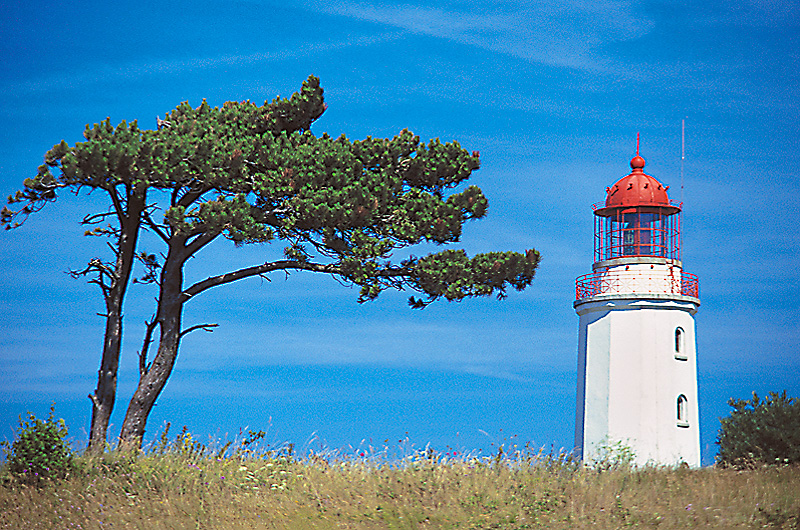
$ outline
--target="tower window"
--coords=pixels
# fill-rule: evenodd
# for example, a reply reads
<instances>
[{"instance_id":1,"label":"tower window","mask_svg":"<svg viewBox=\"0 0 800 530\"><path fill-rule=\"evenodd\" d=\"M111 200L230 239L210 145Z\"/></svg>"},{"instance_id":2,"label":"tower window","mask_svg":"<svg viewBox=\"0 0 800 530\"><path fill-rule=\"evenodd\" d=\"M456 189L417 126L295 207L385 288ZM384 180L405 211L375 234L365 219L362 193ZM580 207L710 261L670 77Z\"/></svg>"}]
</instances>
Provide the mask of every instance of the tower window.
<instances>
[{"instance_id":1,"label":"tower window","mask_svg":"<svg viewBox=\"0 0 800 530\"><path fill-rule=\"evenodd\" d=\"M689 360L685 350L685 331L680 327L676 327L674 334L674 353L675 359L680 360Z\"/></svg>"},{"instance_id":2,"label":"tower window","mask_svg":"<svg viewBox=\"0 0 800 530\"><path fill-rule=\"evenodd\" d=\"M682 427L689 427L688 416L688 401L685 395L682 394L677 397L677 426Z\"/></svg>"}]
</instances>

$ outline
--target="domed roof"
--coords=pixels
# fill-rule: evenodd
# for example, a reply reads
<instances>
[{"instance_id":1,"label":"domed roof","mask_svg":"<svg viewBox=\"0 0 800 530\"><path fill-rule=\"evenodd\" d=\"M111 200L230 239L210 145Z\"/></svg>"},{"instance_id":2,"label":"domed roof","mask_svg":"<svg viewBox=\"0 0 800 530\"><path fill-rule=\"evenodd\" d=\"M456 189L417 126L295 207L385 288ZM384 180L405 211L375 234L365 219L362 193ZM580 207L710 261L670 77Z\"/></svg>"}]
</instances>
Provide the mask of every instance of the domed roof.
<instances>
[{"instance_id":1,"label":"domed roof","mask_svg":"<svg viewBox=\"0 0 800 530\"><path fill-rule=\"evenodd\" d=\"M643 170L645 159L637 154L630 162L632 173L622 178L607 190L607 195L604 208L598 209L595 214L604 216L610 215L619 208L641 206L667 208L675 212L680 211L678 207L671 205L667 192L668 187L665 187L653 177L645 174Z\"/></svg>"}]
</instances>

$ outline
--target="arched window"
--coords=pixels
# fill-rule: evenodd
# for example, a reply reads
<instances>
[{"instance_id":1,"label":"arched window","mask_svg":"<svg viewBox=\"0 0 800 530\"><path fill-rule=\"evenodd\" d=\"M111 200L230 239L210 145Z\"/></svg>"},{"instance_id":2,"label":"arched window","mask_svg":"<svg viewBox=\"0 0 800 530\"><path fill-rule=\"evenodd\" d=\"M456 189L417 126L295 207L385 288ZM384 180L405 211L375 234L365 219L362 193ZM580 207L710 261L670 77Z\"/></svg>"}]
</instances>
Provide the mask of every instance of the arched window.
<instances>
[{"instance_id":1,"label":"arched window","mask_svg":"<svg viewBox=\"0 0 800 530\"><path fill-rule=\"evenodd\" d=\"M689 427L688 416L688 401L685 395L682 394L677 397L677 425L680 427Z\"/></svg>"},{"instance_id":2,"label":"arched window","mask_svg":"<svg viewBox=\"0 0 800 530\"><path fill-rule=\"evenodd\" d=\"M687 360L688 358L685 349L685 331L680 327L676 327L674 334L674 355L676 359L681 360Z\"/></svg>"}]
</instances>

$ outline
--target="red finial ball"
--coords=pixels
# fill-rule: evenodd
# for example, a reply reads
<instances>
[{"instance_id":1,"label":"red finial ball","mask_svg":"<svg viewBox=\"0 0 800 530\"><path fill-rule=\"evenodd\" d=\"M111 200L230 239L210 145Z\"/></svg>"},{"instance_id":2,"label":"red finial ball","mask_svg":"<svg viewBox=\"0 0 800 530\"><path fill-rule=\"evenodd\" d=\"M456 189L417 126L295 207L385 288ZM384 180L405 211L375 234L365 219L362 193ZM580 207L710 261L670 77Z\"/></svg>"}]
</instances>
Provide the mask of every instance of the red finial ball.
<instances>
[{"instance_id":1,"label":"red finial ball","mask_svg":"<svg viewBox=\"0 0 800 530\"><path fill-rule=\"evenodd\" d=\"M645 161L644 158L637 154L632 160L631 159L630 165L633 170L637 170L637 169L641 171L645 165Z\"/></svg>"}]
</instances>

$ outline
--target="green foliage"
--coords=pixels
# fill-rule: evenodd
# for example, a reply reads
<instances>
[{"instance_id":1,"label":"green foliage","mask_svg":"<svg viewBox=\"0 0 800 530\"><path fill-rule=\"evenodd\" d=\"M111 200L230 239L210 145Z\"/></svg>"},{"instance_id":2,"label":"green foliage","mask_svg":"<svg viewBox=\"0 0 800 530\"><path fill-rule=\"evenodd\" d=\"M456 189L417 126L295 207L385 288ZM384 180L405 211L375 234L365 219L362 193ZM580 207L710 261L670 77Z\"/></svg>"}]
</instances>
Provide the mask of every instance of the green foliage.
<instances>
[{"instance_id":1,"label":"green foliage","mask_svg":"<svg viewBox=\"0 0 800 530\"><path fill-rule=\"evenodd\" d=\"M63 419L54 420L54 406L51 406L49 417L45 420L38 419L32 413L28 413L28 419L24 421L20 416L20 426L13 443L3 442L3 448L7 458L6 471L22 482L32 484L39 484L46 480L64 478L74 469L74 454L66 440L68 431Z\"/></svg>"},{"instance_id":2,"label":"green foliage","mask_svg":"<svg viewBox=\"0 0 800 530\"><path fill-rule=\"evenodd\" d=\"M612 443L607 440L600 444L593 459L587 463L588 467L598 472L604 472L614 470L632 470L636 456L635 451L628 445L619 440Z\"/></svg>"},{"instance_id":3,"label":"green foliage","mask_svg":"<svg viewBox=\"0 0 800 530\"><path fill-rule=\"evenodd\" d=\"M720 449L717 458L717 464L724 467L730 466L741 468L757 465L784 465L800 463L800 400L789 397L784 393L771 392L763 401L754 391L752 400L729 399L728 404L734 409L729 416L722 419L717 441Z\"/></svg>"},{"instance_id":4,"label":"green foliage","mask_svg":"<svg viewBox=\"0 0 800 530\"><path fill-rule=\"evenodd\" d=\"M412 307L422 307L439 298L450 300L494 294L504 298L508 286L520 290L530 284L539 262L539 252L495 252L468 258L463 251L448 251L394 263L389 260L394 250L423 242L442 244L459 242L464 221L485 216L489 202L477 186L467 186L461 191L451 192L481 166L478 152L468 152L456 142L445 143L436 138L425 143L407 129L392 138L368 138L360 140L311 134L310 126L326 109L318 78L310 76L294 96L257 105L248 101L225 103L220 109L205 102L195 108L184 102L168 114L156 130L143 130L134 122L113 127L108 120L85 129L85 141L71 147L63 142L50 149L36 177L25 181L25 188L8 198L10 204L23 203L21 210L3 209L2 222L8 229L20 225L14 218L26 216L56 198L57 189L105 189L113 199L110 211L124 211L125 201L148 197L141 222L173 247L182 242L184 249L175 259L184 260L220 235L238 244L284 240L287 262L251 270L252 274L295 268L330 273L360 288L359 302L375 299L385 288L410 288L426 295L426 300L410 300ZM88 235L118 234L120 229L94 228ZM152 262L145 278L153 280L158 263ZM96 214L87 217L95 224L110 214ZM159 190L166 205L150 201ZM155 217L156 211L163 210L163 221ZM140 229L134 223L121 231ZM315 267L314 259L324 262L324 267Z\"/></svg>"}]
</instances>

